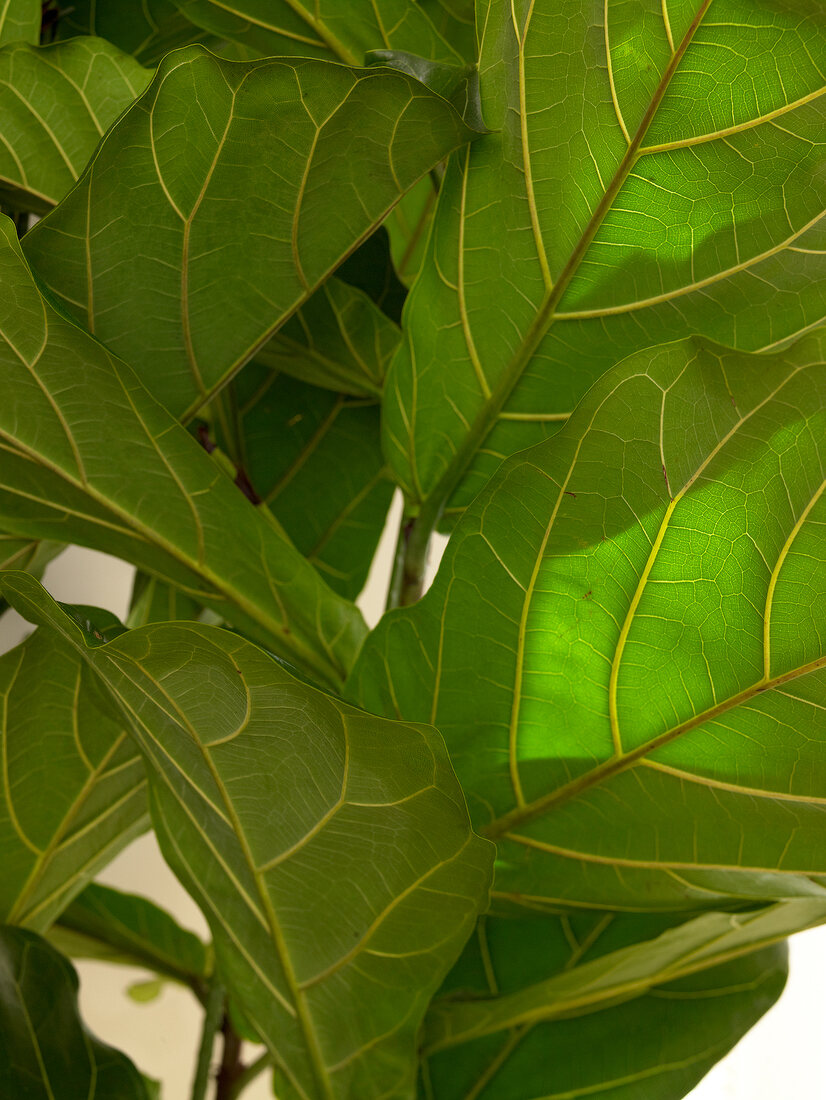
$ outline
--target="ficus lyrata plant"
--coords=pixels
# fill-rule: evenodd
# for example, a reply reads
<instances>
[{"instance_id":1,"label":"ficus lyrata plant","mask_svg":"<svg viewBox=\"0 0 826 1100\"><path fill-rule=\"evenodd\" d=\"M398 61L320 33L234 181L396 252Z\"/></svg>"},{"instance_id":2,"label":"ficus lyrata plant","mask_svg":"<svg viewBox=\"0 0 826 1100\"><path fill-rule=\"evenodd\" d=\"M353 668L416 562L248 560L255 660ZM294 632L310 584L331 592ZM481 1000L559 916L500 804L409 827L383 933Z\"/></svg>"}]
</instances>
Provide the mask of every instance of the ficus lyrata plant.
<instances>
[{"instance_id":1,"label":"ficus lyrata plant","mask_svg":"<svg viewBox=\"0 0 826 1100\"><path fill-rule=\"evenodd\" d=\"M0 552L2 597L37 629L0 660L2 767L0 771L0 1094L18 1100L146 1100L158 1092L126 1056L92 1038L78 1016L72 956L132 963L188 988L204 1007L203 1045L193 1060L192 1100L235 1098L265 1072L279 1100L671 1100L683 1096L780 995L788 935L826 921L826 342L825 330L826 10L819 0L475 0L350 0L2 0L0 21ZM126 624L95 608L56 604L39 582L44 566L67 542L104 550L138 567ZM151 902L91 881L119 849L148 828L210 925L205 944ZM371 632L356 606L395 492L404 498L385 616ZM438 534L450 536L435 582L423 595L425 567ZM251 1062L241 1039L264 1045Z\"/></svg>"}]
</instances>

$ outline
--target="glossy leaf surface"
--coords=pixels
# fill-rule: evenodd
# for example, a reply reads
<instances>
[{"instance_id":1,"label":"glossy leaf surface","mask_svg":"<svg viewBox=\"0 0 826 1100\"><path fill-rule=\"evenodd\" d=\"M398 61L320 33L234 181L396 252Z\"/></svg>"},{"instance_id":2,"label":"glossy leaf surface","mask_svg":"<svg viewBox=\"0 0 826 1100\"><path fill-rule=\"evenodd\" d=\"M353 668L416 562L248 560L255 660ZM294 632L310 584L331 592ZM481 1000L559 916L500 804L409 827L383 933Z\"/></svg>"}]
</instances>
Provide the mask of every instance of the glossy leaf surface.
<instances>
[{"instance_id":1,"label":"glossy leaf surface","mask_svg":"<svg viewBox=\"0 0 826 1100\"><path fill-rule=\"evenodd\" d=\"M84 1027L78 1015L77 1000L78 978L70 963L44 940L30 931L0 925L0 1093L16 1100L131 1100L150 1100L142 1077L126 1056L94 1039Z\"/></svg>"},{"instance_id":2,"label":"glossy leaf surface","mask_svg":"<svg viewBox=\"0 0 826 1100\"><path fill-rule=\"evenodd\" d=\"M41 5L39 0L3 0L0 4L0 47L13 42L24 42L34 45L38 44L40 37L41 15Z\"/></svg>"},{"instance_id":3,"label":"glossy leaf surface","mask_svg":"<svg viewBox=\"0 0 826 1100\"><path fill-rule=\"evenodd\" d=\"M129 718L151 770L153 817L166 858L203 909L214 934L218 970L252 1024L271 1049L285 1098L412 1096L417 1028L429 999L458 954L487 896L492 849L471 832L463 799L439 735L431 728L393 723L364 714L296 680L258 648L227 632L194 624L149 626L90 649L77 627L27 574L7 574L3 587L19 612L53 627L82 652Z\"/></svg>"},{"instance_id":4,"label":"glossy leaf surface","mask_svg":"<svg viewBox=\"0 0 826 1100\"><path fill-rule=\"evenodd\" d=\"M114 553L184 590L323 680L335 683L352 660L365 630L360 615L352 605L334 594L275 524L259 513L180 425L147 393L132 371L43 300L23 260L10 222L4 220L5 245L0 255L4 284L15 291L0 309L0 377L6 398L0 406L0 529L30 537L65 538Z\"/></svg>"},{"instance_id":5,"label":"glossy leaf surface","mask_svg":"<svg viewBox=\"0 0 826 1100\"><path fill-rule=\"evenodd\" d=\"M454 158L444 181L424 274L414 290L407 317L410 340L395 362L386 391L386 452L401 485L434 516L444 504L459 512L492 475L500 459L549 435L601 373L638 348L698 332L744 351L771 348L819 323L826 312L824 268L826 9L807 0L668 0L540 0L527 6L487 2L480 6L482 110L492 132Z\"/></svg>"},{"instance_id":6,"label":"glossy leaf surface","mask_svg":"<svg viewBox=\"0 0 826 1100\"><path fill-rule=\"evenodd\" d=\"M237 41L267 56L293 55L331 59L357 66L363 64L365 52L380 48L406 50L433 61L457 64L462 59L460 54L442 37L429 17L426 6L408 0L245 0L175 0L182 13L217 36Z\"/></svg>"},{"instance_id":7,"label":"glossy leaf surface","mask_svg":"<svg viewBox=\"0 0 826 1100\"><path fill-rule=\"evenodd\" d=\"M319 61L279 59L246 64L223 62L195 47L166 59L146 94L109 131L79 184L55 212L28 233L24 248L39 277L100 340L136 369L151 392L176 415L190 416L232 376L384 217L408 187L451 150L475 136L449 104L409 76L382 68L355 70Z\"/></svg>"},{"instance_id":8,"label":"glossy leaf surface","mask_svg":"<svg viewBox=\"0 0 826 1100\"><path fill-rule=\"evenodd\" d=\"M58 949L74 958L92 959L147 968L183 984L199 989L199 983L208 976L210 961L208 950L198 937L183 928L165 911L144 897L123 892L92 882L72 902L49 931L48 939Z\"/></svg>"},{"instance_id":9,"label":"glossy leaf surface","mask_svg":"<svg viewBox=\"0 0 826 1100\"><path fill-rule=\"evenodd\" d=\"M0 49L0 116L3 122L0 144L0 198L9 205L43 214L57 204L75 183L105 131L125 108L144 90L152 74L130 57L102 39L88 38L37 48L20 42Z\"/></svg>"},{"instance_id":10,"label":"glossy leaf surface","mask_svg":"<svg viewBox=\"0 0 826 1100\"><path fill-rule=\"evenodd\" d=\"M78 35L93 35L106 39L147 65L155 64L168 52L204 39L203 27L195 26L179 12L173 0L120 0L103 3L98 0L75 0L63 9L58 24L58 37L72 38Z\"/></svg>"},{"instance_id":11,"label":"glossy leaf surface","mask_svg":"<svg viewBox=\"0 0 826 1100\"><path fill-rule=\"evenodd\" d=\"M823 336L806 338L786 354L752 357L698 341L677 342L633 356L600 379L558 437L506 463L457 528L433 588L417 606L387 616L365 645L353 676L353 693L370 710L434 723L443 731L478 827L500 843L496 888L501 894L623 909L670 908L727 904L733 897L786 897L811 890L809 875L826 871L822 708L826 703L826 651L819 624L826 609L823 561L826 371Z\"/></svg>"},{"instance_id":12,"label":"glossy leaf surface","mask_svg":"<svg viewBox=\"0 0 826 1100\"><path fill-rule=\"evenodd\" d=\"M242 471L247 486L273 512L301 553L316 567L333 590L353 600L362 589L386 519L394 488L386 469L381 447L378 405L315 388L273 371L257 360L249 364L218 401L223 416L214 425L218 440Z\"/></svg>"},{"instance_id":13,"label":"glossy leaf surface","mask_svg":"<svg viewBox=\"0 0 826 1100\"><path fill-rule=\"evenodd\" d=\"M144 767L119 715L95 687L91 673L75 653L40 631L0 658L0 717L4 764L0 781L0 847L3 853L3 873L0 877L0 920L43 931L100 868L149 825Z\"/></svg>"}]
</instances>

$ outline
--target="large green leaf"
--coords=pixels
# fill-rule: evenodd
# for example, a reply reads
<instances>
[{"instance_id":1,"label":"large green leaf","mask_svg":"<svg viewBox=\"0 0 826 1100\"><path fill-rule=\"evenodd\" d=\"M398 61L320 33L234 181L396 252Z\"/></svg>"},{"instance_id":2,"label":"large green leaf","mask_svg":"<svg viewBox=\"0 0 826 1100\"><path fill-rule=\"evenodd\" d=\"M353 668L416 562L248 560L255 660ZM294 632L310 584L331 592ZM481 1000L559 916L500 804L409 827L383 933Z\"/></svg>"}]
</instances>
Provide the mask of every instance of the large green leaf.
<instances>
[{"instance_id":1,"label":"large green leaf","mask_svg":"<svg viewBox=\"0 0 826 1100\"><path fill-rule=\"evenodd\" d=\"M134 374L91 337L68 321L41 297L24 262L10 222L4 218L5 245L0 252L0 268L7 293L0 304L0 379L5 397L0 407L0 530L29 537L64 538L116 554L180 588L322 680L335 684L353 659L364 633L363 621L353 605L334 594L273 521L255 509L195 441L145 390Z\"/></svg>"},{"instance_id":2,"label":"large green leaf","mask_svg":"<svg viewBox=\"0 0 826 1100\"><path fill-rule=\"evenodd\" d=\"M39 0L0 0L0 46L13 42L26 42L32 45L37 45L40 39L41 15L41 5Z\"/></svg>"},{"instance_id":3,"label":"large green leaf","mask_svg":"<svg viewBox=\"0 0 826 1100\"><path fill-rule=\"evenodd\" d=\"M436 724L445 736L477 826L499 842L498 893L619 909L719 905L737 897L787 897L813 888L807 875L826 873L826 773L823 766L826 651L820 624L826 612L823 474L826 458L826 334L806 337L787 353L749 356L698 340L677 342L633 356L601 378L558 437L506 462L460 523L433 587L418 605L387 616L365 645L353 676L352 692L369 710Z\"/></svg>"},{"instance_id":4,"label":"large green leaf","mask_svg":"<svg viewBox=\"0 0 826 1100\"><path fill-rule=\"evenodd\" d=\"M516 921L485 921L449 980L456 988L454 998L437 1001L428 1024L422 1095L429 1100L512 1100L540 1096L545 1100L563 1100L584 1096L607 1100L679 1100L776 1000L785 982L785 943L741 956L736 948L728 961L691 971L691 935L681 928L618 950L617 943L645 932L640 918L613 920L595 915L562 922L533 917ZM642 979L634 992L633 970L639 979L652 958L663 965L671 945L685 937L685 964L666 969L649 988ZM689 924L705 923L710 945L717 933L730 942L734 933L729 918L716 914ZM517 1002L535 996L530 1010L519 1012ZM611 997L611 973L615 974L616 993Z\"/></svg>"},{"instance_id":5,"label":"large green leaf","mask_svg":"<svg viewBox=\"0 0 826 1100\"><path fill-rule=\"evenodd\" d=\"M457 956L487 895L492 849L470 831L462 794L437 731L374 718L298 682L258 647L222 630L193 624L163 624L130 632L89 649L84 635L27 573L8 574L2 584L8 597L26 617L54 626L82 653L130 719L150 769L153 817L166 858L204 910L214 933L217 968L254 1027L271 1048L284 1098L409 1097L414 1089L416 1031L428 1001Z\"/></svg>"},{"instance_id":6,"label":"large green leaf","mask_svg":"<svg viewBox=\"0 0 826 1100\"><path fill-rule=\"evenodd\" d=\"M203 28L194 25L180 13L172 0L107 0L74 0L62 10L58 23L58 37L71 38L77 35L94 35L108 40L146 64L155 64L167 52L205 39Z\"/></svg>"},{"instance_id":7,"label":"large green leaf","mask_svg":"<svg viewBox=\"0 0 826 1100\"><path fill-rule=\"evenodd\" d=\"M320 61L279 59L246 64L224 62L194 46L165 60L148 91L107 134L79 184L55 211L26 235L26 252L41 279L98 338L138 371L149 390L175 414L186 418L209 399L383 218L406 190L435 163L475 134L445 100L408 75L382 68L355 70Z\"/></svg>"},{"instance_id":8,"label":"large green leaf","mask_svg":"<svg viewBox=\"0 0 826 1100\"><path fill-rule=\"evenodd\" d=\"M20 43L0 49L0 115L3 121L0 142L0 202L43 214L57 204L75 183L105 131L125 108L145 89L151 74L130 57L102 39L86 38L39 48Z\"/></svg>"},{"instance_id":9,"label":"large green leaf","mask_svg":"<svg viewBox=\"0 0 826 1100\"><path fill-rule=\"evenodd\" d=\"M122 1100L150 1100L145 1084L139 1073L126 1056L94 1039L84 1027L78 1015L77 1000L78 978L70 963L44 940L33 933L15 927L0 927L0 1094L12 1100Z\"/></svg>"},{"instance_id":10,"label":"large green leaf","mask_svg":"<svg viewBox=\"0 0 826 1100\"><path fill-rule=\"evenodd\" d=\"M334 591L354 600L363 587L385 523L394 488L387 472L381 448L378 405L305 385L254 360L217 399L225 416L215 419L217 439L243 473L247 487L271 509L298 549L313 563Z\"/></svg>"},{"instance_id":11,"label":"large green leaf","mask_svg":"<svg viewBox=\"0 0 826 1100\"><path fill-rule=\"evenodd\" d=\"M48 939L55 947L74 958L85 958L147 968L193 989L199 997L203 995L211 961L206 947L194 934L182 928L170 915L146 898L122 892L93 882L74 900L48 932Z\"/></svg>"},{"instance_id":12,"label":"large green leaf","mask_svg":"<svg viewBox=\"0 0 826 1100\"><path fill-rule=\"evenodd\" d=\"M426 6L409 0L228 0L176 0L177 5L187 18L220 37L235 40L265 55L295 55L339 60L350 65L362 65L366 51L383 48L409 51L432 61L457 64L463 60L458 50L442 37L429 17ZM444 28L449 31L453 23L440 18Z\"/></svg>"},{"instance_id":13,"label":"large green leaf","mask_svg":"<svg viewBox=\"0 0 826 1100\"><path fill-rule=\"evenodd\" d=\"M554 432L591 383L620 358L638 349L697 332L744 351L766 349L803 332L826 314L823 211L826 206L826 6L800 0L541 0L529 4L482 3L480 76L484 117L494 132L454 157L444 181L424 272L413 292L407 315L408 343L395 359L386 389L386 452L400 483L431 527L443 507L460 512L506 456Z\"/></svg>"},{"instance_id":14,"label":"large green leaf","mask_svg":"<svg viewBox=\"0 0 826 1100\"><path fill-rule=\"evenodd\" d=\"M0 733L2 737L2 772L0 776L0 848L3 854L3 873L0 877L0 921L44 930L101 867L148 825L144 769L137 750L127 736L123 721L105 697L94 689L93 677L77 655L40 630L18 647L0 657Z\"/></svg>"}]
</instances>

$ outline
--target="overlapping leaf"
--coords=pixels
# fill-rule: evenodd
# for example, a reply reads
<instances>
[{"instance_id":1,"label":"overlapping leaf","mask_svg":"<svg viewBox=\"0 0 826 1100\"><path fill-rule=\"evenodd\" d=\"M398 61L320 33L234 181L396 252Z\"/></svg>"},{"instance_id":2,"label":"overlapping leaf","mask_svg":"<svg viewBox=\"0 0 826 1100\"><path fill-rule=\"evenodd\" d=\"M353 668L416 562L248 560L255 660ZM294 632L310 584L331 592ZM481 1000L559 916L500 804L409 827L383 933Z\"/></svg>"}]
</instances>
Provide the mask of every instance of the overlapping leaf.
<instances>
[{"instance_id":1,"label":"overlapping leaf","mask_svg":"<svg viewBox=\"0 0 826 1100\"><path fill-rule=\"evenodd\" d=\"M423 1096L431 1100L509 1100L520 1095L559 1098L585 1096L616 1100L679 1100L775 1001L785 981L785 945L777 941L809 919L822 920L826 913L823 902L786 902L755 914L711 914L658 934L663 918L620 917L598 914L568 918L484 919L446 984L446 994L434 1003L426 1028Z\"/></svg>"},{"instance_id":2,"label":"overlapping leaf","mask_svg":"<svg viewBox=\"0 0 826 1100\"><path fill-rule=\"evenodd\" d=\"M32 45L38 44L40 38L41 16L41 5L39 0L0 0L0 47L12 42L26 42Z\"/></svg>"},{"instance_id":3,"label":"overlapping leaf","mask_svg":"<svg viewBox=\"0 0 826 1100\"><path fill-rule=\"evenodd\" d=\"M73 0L72 4L63 6L57 25L57 33L60 38L72 38L78 35L92 35L107 39L121 49L133 55L144 64L155 64L169 51L203 40L205 36L202 27L193 25L178 9L173 0L119 0L102 4L99 0Z\"/></svg>"},{"instance_id":4,"label":"overlapping leaf","mask_svg":"<svg viewBox=\"0 0 826 1100\"><path fill-rule=\"evenodd\" d=\"M826 359L822 334L805 338L787 353L751 357L697 341L677 342L633 356L602 378L558 437L507 462L460 523L433 588L418 606L387 616L365 645L353 678L353 692L369 710L432 722L443 731L478 827L499 841L499 894L624 909L714 906L737 897L786 897L813 889L808 875L826 872L826 776L822 714L826 701L826 643L820 623L826 613L823 525L826 514Z\"/></svg>"},{"instance_id":5,"label":"overlapping leaf","mask_svg":"<svg viewBox=\"0 0 826 1100\"><path fill-rule=\"evenodd\" d=\"M459 22L438 4L426 5L403 0L241 0L176 0L178 7L187 18L220 37L237 41L265 55L331 58L355 66L363 65L365 52L380 48L405 50L433 61L456 64L462 60L461 53L442 37L429 17L428 6L448 33Z\"/></svg>"},{"instance_id":6,"label":"overlapping leaf","mask_svg":"<svg viewBox=\"0 0 826 1100\"><path fill-rule=\"evenodd\" d=\"M92 876L148 825L144 769L137 750L126 733L122 719L93 687L92 676L78 656L41 631L0 658L0 733L2 737L2 772L0 776L0 847L3 853L3 873L0 879L0 921L24 925L44 931Z\"/></svg>"},{"instance_id":7,"label":"overlapping leaf","mask_svg":"<svg viewBox=\"0 0 826 1100\"><path fill-rule=\"evenodd\" d=\"M459 512L491 476L500 459L551 434L601 372L633 350L697 332L746 351L770 348L806 330L824 317L824 209L826 205L826 8L805 0L663 0L537 0L529 5L483 4L480 11L482 109L493 132L453 159L444 182L424 273L413 293L407 317L409 344L395 360L386 390L386 450L398 479L432 524L443 505Z\"/></svg>"},{"instance_id":8,"label":"overlapping leaf","mask_svg":"<svg viewBox=\"0 0 826 1100\"><path fill-rule=\"evenodd\" d=\"M393 491L380 446L379 405L306 385L255 360L218 399L221 417L215 416L216 437L242 472L246 488L271 509L297 547L320 572L334 591L354 600L364 585L387 515Z\"/></svg>"},{"instance_id":9,"label":"overlapping leaf","mask_svg":"<svg viewBox=\"0 0 826 1100\"><path fill-rule=\"evenodd\" d=\"M365 629L356 608L333 593L273 521L256 510L181 426L149 395L132 372L91 337L64 318L41 297L22 258L11 224L4 218L5 243L0 256L0 268L7 293L0 305L0 379L5 397L0 408L0 530L33 538L67 539L114 553L184 590L266 644L327 682L335 683L352 661Z\"/></svg>"},{"instance_id":10,"label":"overlapping leaf","mask_svg":"<svg viewBox=\"0 0 826 1100\"><path fill-rule=\"evenodd\" d=\"M21 43L0 48L0 197L4 204L43 214L58 203L74 184L106 130L124 109L145 89L151 74L129 56L102 39L86 38L39 48Z\"/></svg>"},{"instance_id":11,"label":"overlapping leaf","mask_svg":"<svg viewBox=\"0 0 826 1100\"><path fill-rule=\"evenodd\" d=\"M77 1000L78 978L70 963L40 937L29 931L12 927L0 927L0 1095L34 1100L150 1100L145 1081L126 1056L94 1039L84 1027L78 1015Z\"/></svg>"},{"instance_id":12,"label":"overlapping leaf","mask_svg":"<svg viewBox=\"0 0 826 1100\"><path fill-rule=\"evenodd\" d=\"M5 591L22 614L58 629L84 655L130 719L151 771L153 816L166 857L205 912L214 933L218 969L254 1027L271 1048L284 1098L411 1096L414 1087L416 1031L429 999L457 956L486 897L491 848L471 832L462 794L436 730L378 720L298 682L257 647L225 631L197 625L165 624L130 632L88 649L82 633L27 574L6 574Z\"/></svg>"},{"instance_id":13,"label":"overlapping leaf","mask_svg":"<svg viewBox=\"0 0 826 1100\"><path fill-rule=\"evenodd\" d=\"M195 47L166 59L148 91L108 133L77 187L54 213L26 235L26 251L40 278L112 351L136 368L150 391L175 414L187 416L203 405L310 295L428 169L475 134L446 101L409 76L382 68L355 70L315 60L272 60L246 64L223 62Z\"/></svg>"}]
</instances>

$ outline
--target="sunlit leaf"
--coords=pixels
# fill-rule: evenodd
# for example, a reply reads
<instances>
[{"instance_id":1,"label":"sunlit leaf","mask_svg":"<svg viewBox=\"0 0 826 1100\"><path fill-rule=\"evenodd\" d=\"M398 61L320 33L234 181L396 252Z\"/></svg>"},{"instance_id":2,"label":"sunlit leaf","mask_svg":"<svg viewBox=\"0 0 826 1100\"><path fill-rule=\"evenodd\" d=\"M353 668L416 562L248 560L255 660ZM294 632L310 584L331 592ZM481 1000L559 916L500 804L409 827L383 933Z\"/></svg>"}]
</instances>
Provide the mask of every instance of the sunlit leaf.
<instances>
[{"instance_id":1,"label":"sunlit leaf","mask_svg":"<svg viewBox=\"0 0 826 1100\"><path fill-rule=\"evenodd\" d=\"M10 222L5 218L0 228L7 238L0 255L0 268L8 294L0 303L0 379L5 397L0 407L0 530L30 537L63 538L111 552L172 583L322 680L335 683L351 663L365 630L355 607L334 594L273 521L255 509L195 441L147 392L132 372L91 337L65 319L40 294L24 262Z\"/></svg>"},{"instance_id":2,"label":"sunlit leaf","mask_svg":"<svg viewBox=\"0 0 826 1100\"><path fill-rule=\"evenodd\" d=\"M0 116L3 122L0 143L0 201L20 209L46 213L67 193L78 178L107 128L144 89L152 75L132 58L102 39L86 38L39 48L20 43L0 49Z\"/></svg>"},{"instance_id":3,"label":"sunlit leaf","mask_svg":"<svg viewBox=\"0 0 826 1100\"><path fill-rule=\"evenodd\" d=\"M435 723L445 736L477 826L500 843L496 890L500 894L622 909L718 906L735 897L784 897L812 891L811 875L826 872L826 776L823 765L826 652L820 623L826 613L825 512L826 359L822 334L806 338L786 353L750 357L697 340L677 342L633 356L601 378L558 437L506 462L457 527L434 586L418 606L389 615L367 641L353 677L353 693L369 710Z\"/></svg>"},{"instance_id":4,"label":"sunlit leaf","mask_svg":"<svg viewBox=\"0 0 826 1100\"><path fill-rule=\"evenodd\" d=\"M162 624L132 631L103 646L87 649L84 636L30 576L6 573L3 587L19 611L58 630L85 658L129 717L151 773L153 817L166 858L201 906L214 932L217 969L254 1027L271 1048L282 1097L333 1098L411 1095L416 1068L416 1032L428 1001L459 952L486 897L492 849L470 831L463 797L437 731L368 716L294 679L259 648L225 631L193 624Z\"/></svg>"},{"instance_id":5,"label":"sunlit leaf","mask_svg":"<svg viewBox=\"0 0 826 1100\"><path fill-rule=\"evenodd\" d=\"M745 351L771 348L819 323L826 313L824 268L826 7L803 0L670 0L661 4L642 0L539 0L529 5L482 2L477 17L483 34L479 69L484 117L493 131L453 158L443 184L423 275L413 292L407 316L408 343L395 359L386 391L386 452L400 483L432 524L444 506L460 512L505 457L552 434L592 382L619 359L640 348L697 332Z\"/></svg>"},{"instance_id":6,"label":"sunlit leaf","mask_svg":"<svg viewBox=\"0 0 826 1100\"><path fill-rule=\"evenodd\" d=\"M123 721L94 686L92 675L77 655L40 630L15 649L0 657L0 717L3 751L3 768L0 783L0 848L3 853L3 873L0 877L0 920L43 931L99 869L148 825L144 768L134 745L127 736Z\"/></svg>"},{"instance_id":7,"label":"sunlit leaf","mask_svg":"<svg viewBox=\"0 0 826 1100\"><path fill-rule=\"evenodd\" d=\"M319 61L278 59L245 64L224 62L193 46L166 59L146 94L110 129L74 192L25 237L25 250L39 277L100 340L137 370L148 389L175 414L188 418L232 376L384 217L408 187L453 149L475 136L451 105L411 77L383 68L355 70Z\"/></svg>"},{"instance_id":8,"label":"sunlit leaf","mask_svg":"<svg viewBox=\"0 0 826 1100\"><path fill-rule=\"evenodd\" d=\"M16 927L0 927L0 1094L15 1100L122 1100L150 1100L143 1078L126 1056L94 1039L84 1027L78 1015L77 1000L78 978L70 963L44 940L31 932Z\"/></svg>"}]
</instances>

